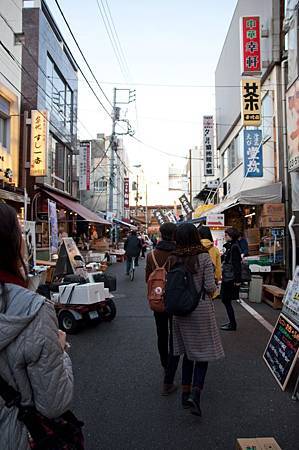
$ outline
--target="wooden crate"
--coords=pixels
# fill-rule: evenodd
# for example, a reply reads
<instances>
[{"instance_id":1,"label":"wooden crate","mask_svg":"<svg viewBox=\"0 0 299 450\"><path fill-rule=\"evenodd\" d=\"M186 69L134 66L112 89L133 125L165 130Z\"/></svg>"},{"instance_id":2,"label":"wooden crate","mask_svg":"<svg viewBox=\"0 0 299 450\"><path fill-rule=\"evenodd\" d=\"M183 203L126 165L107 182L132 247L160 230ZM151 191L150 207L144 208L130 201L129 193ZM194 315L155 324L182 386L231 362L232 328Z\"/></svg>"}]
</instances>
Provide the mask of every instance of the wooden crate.
<instances>
[{"instance_id":1,"label":"wooden crate","mask_svg":"<svg viewBox=\"0 0 299 450\"><path fill-rule=\"evenodd\" d=\"M283 304L282 302L285 292L284 290L274 285L263 284L263 301L268 304L274 309L282 309Z\"/></svg>"}]
</instances>

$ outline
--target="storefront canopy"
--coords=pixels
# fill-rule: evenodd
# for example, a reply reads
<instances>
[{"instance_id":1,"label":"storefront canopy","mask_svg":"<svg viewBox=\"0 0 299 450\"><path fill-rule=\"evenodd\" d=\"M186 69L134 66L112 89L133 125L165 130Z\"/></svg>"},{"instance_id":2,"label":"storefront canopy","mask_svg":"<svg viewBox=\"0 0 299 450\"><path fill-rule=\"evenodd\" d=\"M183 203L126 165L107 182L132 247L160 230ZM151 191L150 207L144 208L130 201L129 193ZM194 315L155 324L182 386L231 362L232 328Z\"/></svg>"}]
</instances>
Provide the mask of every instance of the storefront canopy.
<instances>
[{"instance_id":1,"label":"storefront canopy","mask_svg":"<svg viewBox=\"0 0 299 450\"><path fill-rule=\"evenodd\" d=\"M131 229L132 230L137 230L137 227L129 223L116 218L113 218L113 222L117 223L118 224Z\"/></svg>"},{"instance_id":2,"label":"storefront canopy","mask_svg":"<svg viewBox=\"0 0 299 450\"><path fill-rule=\"evenodd\" d=\"M44 190L49 196L59 203L63 205L70 210L76 213L88 222L101 224L105 225L109 225L112 226L110 222L104 219L78 202L62 196L47 190Z\"/></svg>"},{"instance_id":3,"label":"storefront canopy","mask_svg":"<svg viewBox=\"0 0 299 450\"><path fill-rule=\"evenodd\" d=\"M230 197L231 198L225 200L208 211L208 214L218 214L238 204L247 205L262 205L266 203L281 203L282 195L282 184L281 182L256 188L242 191L234 196ZM201 218L207 215L207 212L201 214Z\"/></svg>"}]
</instances>

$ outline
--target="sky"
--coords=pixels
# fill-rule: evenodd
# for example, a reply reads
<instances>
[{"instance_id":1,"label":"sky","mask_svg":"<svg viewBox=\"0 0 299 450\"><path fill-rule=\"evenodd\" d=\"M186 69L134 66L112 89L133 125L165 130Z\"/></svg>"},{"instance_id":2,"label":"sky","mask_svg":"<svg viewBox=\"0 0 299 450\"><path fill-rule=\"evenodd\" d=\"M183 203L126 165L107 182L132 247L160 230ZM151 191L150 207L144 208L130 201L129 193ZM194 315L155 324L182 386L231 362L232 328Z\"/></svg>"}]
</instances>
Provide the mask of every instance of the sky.
<instances>
[{"instance_id":1,"label":"sky","mask_svg":"<svg viewBox=\"0 0 299 450\"><path fill-rule=\"evenodd\" d=\"M167 202L168 168L170 164L183 168L187 162L186 157L190 148L201 143L202 135L202 115L213 114L215 109L214 82L214 73L237 0L184 0L90 0L59 0L60 5L98 81L111 102L113 98L113 87L136 89L136 109L133 103L121 110L131 122L136 132L135 136L148 146L143 145L131 138L125 137L125 143L131 165L141 164L148 184L148 204L161 204ZM109 134L111 130L111 119L101 108L79 73L79 139L95 138L97 133ZM109 112L111 107L96 85L77 50L57 8L54 0L46 0L61 31L73 54ZM129 76L120 68L103 22L99 8L103 11L103 3L108 15L108 4L128 68ZM119 91L118 95L125 94Z\"/></svg>"}]
</instances>

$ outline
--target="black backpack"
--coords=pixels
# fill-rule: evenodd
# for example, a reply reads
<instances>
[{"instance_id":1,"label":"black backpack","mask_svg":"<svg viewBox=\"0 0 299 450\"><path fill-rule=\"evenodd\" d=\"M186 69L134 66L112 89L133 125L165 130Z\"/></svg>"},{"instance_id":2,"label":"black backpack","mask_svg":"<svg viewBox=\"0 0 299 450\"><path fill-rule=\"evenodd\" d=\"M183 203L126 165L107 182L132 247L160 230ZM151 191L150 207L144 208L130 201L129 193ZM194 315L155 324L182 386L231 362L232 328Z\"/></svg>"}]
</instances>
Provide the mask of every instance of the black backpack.
<instances>
[{"instance_id":1,"label":"black backpack","mask_svg":"<svg viewBox=\"0 0 299 450\"><path fill-rule=\"evenodd\" d=\"M165 291L165 309L168 314L179 316L185 316L193 312L198 305L203 293L203 288L200 294L197 292L193 278L193 276L185 267L183 263L177 263L172 269L168 271L167 275Z\"/></svg>"}]
</instances>

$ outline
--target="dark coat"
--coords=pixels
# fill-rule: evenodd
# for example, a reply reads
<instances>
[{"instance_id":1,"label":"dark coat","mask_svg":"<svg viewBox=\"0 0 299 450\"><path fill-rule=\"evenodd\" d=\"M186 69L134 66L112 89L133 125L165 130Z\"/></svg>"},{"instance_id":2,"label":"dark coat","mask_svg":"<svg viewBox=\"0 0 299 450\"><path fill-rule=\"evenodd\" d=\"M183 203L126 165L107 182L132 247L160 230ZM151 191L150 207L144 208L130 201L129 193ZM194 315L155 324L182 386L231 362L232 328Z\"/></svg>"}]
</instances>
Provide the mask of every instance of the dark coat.
<instances>
[{"instance_id":1,"label":"dark coat","mask_svg":"<svg viewBox=\"0 0 299 450\"><path fill-rule=\"evenodd\" d=\"M241 250L241 254L245 257L247 257L249 254L249 248L247 239L243 238L240 238L238 242Z\"/></svg>"},{"instance_id":2,"label":"dark coat","mask_svg":"<svg viewBox=\"0 0 299 450\"><path fill-rule=\"evenodd\" d=\"M157 245L154 251L154 253L157 263L160 267L164 265L170 255L175 249L175 243L173 242L165 241L161 240ZM152 253L152 252L147 255L146 266L146 272L145 277L147 282L150 275L155 269L156 267L153 260Z\"/></svg>"},{"instance_id":3,"label":"dark coat","mask_svg":"<svg viewBox=\"0 0 299 450\"><path fill-rule=\"evenodd\" d=\"M124 247L125 252L128 257L135 257L139 256L141 249L142 246L141 241L137 236L133 235L131 236L129 236L125 242Z\"/></svg>"},{"instance_id":4,"label":"dark coat","mask_svg":"<svg viewBox=\"0 0 299 450\"><path fill-rule=\"evenodd\" d=\"M233 281L226 282L222 282L221 289L221 297L224 302L226 301L238 299L239 297L239 287L235 286L235 283L241 283L241 252L240 247L237 241L230 241L225 244L224 247L226 250L222 258L223 262L230 263L228 262L232 262L235 278Z\"/></svg>"}]
</instances>

